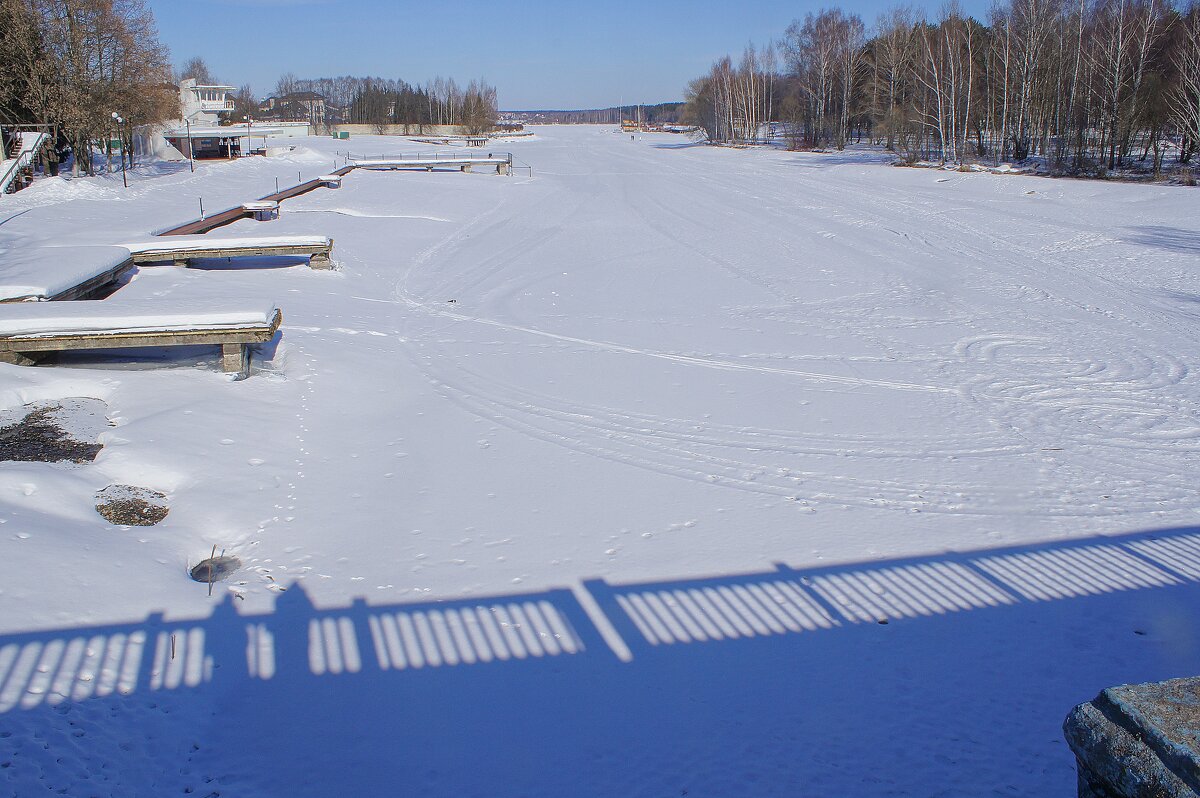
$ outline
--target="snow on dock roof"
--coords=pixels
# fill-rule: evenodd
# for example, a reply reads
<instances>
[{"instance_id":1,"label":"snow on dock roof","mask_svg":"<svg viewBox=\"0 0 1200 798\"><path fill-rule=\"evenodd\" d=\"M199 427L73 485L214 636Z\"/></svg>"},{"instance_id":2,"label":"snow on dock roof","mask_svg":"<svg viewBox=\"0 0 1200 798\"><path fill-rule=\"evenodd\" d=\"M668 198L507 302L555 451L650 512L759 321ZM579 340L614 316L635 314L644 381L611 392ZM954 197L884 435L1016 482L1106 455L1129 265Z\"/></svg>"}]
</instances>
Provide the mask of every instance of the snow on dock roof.
<instances>
[{"instance_id":1,"label":"snow on dock roof","mask_svg":"<svg viewBox=\"0 0 1200 798\"><path fill-rule=\"evenodd\" d=\"M46 247L0 251L0 301L35 298L46 299L57 296L102 275L119 269L130 261L130 250L116 246L52 246Z\"/></svg>"},{"instance_id":2,"label":"snow on dock roof","mask_svg":"<svg viewBox=\"0 0 1200 798\"><path fill-rule=\"evenodd\" d=\"M451 164L508 164L508 158L478 157L462 156L464 157L445 157L386 159L376 159L352 161L355 166L362 168L378 168L419 167L428 165Z\"/></svg>"},{"instance_id":3,"label":"snow on dock roof","mask_svg":"<svg viewBox=\"0 0 1200 798\"><path fill-rule=\"evenodd\" d=\"M36 337L62 335L111 334L164 331L225 330L265 327L272 324L278 309L274 303L258 300L226 297L221 300L222 307L214 307L214 301L200 298L165 300L159 297L44 303L16 303L0 306L0 337Z\"/></svg>"},{"instance_id":4,"label":"snow on dock roof","mask_svg":"<svg viewBox=\"0 0 1200 798\"><path fill-rule=\"evenodd\" d=\"M160 237L139 241L125 243L121 245L135 255L151 252L185 252L195 250L227 250L258 248L265 249L295 247L331 247L332 241L328 236L310 235L294 235L220 238L209 235L180 235Z\"/></svg>"}]
</instances>

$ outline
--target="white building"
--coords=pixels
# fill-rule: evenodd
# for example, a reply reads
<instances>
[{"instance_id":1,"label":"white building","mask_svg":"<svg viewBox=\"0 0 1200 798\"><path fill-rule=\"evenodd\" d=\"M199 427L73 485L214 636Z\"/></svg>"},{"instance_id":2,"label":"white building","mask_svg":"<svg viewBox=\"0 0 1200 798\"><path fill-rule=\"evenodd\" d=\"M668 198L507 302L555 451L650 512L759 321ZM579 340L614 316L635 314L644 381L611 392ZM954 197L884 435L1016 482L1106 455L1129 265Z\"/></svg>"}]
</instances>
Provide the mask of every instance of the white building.
<instances>
[{"instance_id":1,"label":"white building","mask_svg":"<svg viewBox=\"0 0 1200 798\"><path fill-rule=\"evenodd\" d=\"M190 154L198 159L234 158L252 154L271 154L279 145L270 140L307 133L307 125L299 125L300 133L281 127L249 124L220 126L193 124L182 127L164 130L162 134L166 141L185 158Z\"/></svg>"},{"instance_id":2,"label":"white building","mask_svg":"<svg viewBox=\"0 0 1200 798\"><path fill-rule=\"evenodd\" d=\"M187 159L190 155L198 159L231 158L252 154L271 154L293 148L275 143L274 139L309 135L310 129L308 122L278 122L267 125L257 124L255 118L230 119L236 106L232 94L237 90L235 86L198 84L195 79L189 78L179 82L181 117L179 121L139 128L134 135L137 155L175 161Z\"/></svg>"},{"instance_id":3,"label":"white building","mask_svg":"<svg viewBox=\"0 0 1200 798\"><path fill-rule=\"evenodd\" d=\"M237 90L235 86L219 85L202 85L192 78L181 80L179 86L180 100L183 118L194 123L217 124L223 114L227 115L234 110L234 101L231 94Z\"/></svg>"}]
</instances>

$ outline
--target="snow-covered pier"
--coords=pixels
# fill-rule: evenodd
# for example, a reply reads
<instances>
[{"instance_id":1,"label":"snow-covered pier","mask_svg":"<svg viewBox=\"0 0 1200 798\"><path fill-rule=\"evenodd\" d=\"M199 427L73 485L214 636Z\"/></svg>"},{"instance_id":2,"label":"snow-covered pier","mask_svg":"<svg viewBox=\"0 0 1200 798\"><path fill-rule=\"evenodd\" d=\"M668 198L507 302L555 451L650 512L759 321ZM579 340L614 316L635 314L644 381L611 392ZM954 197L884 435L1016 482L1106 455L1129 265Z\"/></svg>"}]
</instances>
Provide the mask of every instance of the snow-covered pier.
<instances>
[{"instance_id":1,"label":"snow-covered pier","mask_svg":"<svg viewBox=\"0 0 1200 798\"><path fill-rule=\"evenodd\" d=\"M134 266L133 258L128 249L116 246L48 246L44 247L0 250L0 302L89 299L102 295L111 289Z\"/></svg>"},{"instance_id":2,"label":"snow-covered pier","mask_svg":"<svg viewBox=\"0 0 1200 798\"><path fill-rule=\"evenodd\" d=\"M162 236L193 235L202 234L244 219L253 218L253 211L249 210L243 205L238 205L207 215L161 231L155 235Z\"/></svg>"},{"instance_id":3,"label":"snow-covered pier","mask_svg":"<svg viewBox=\"0 0 1200 798\"><path fill-rule=\"evenodd\" d=\"M468 173L478 166L494 167L496 175L509 175L513 167L512 153L490 153L486 156L450 153L434 153L366 158L347 155L347 165L328 174L296 184L242 205L232 207L161 231L157 235L166 236L202 234L247 218L266 220L261 210L254 208L256 203L271 202L277 203L312 191L318 188L340 189L342 179L356 168L383 171L421 169L428 171L451 168Z\"/></svg>"},{"instance_id":4,"label":"snow-covered pier","mask_svg":"<svg viewBox=\"0 0 1200 798\"><path fill-rule=\"evenodd\" d=\"M491 166L495 168L496 174L505 175L510 173L512 165L512 153L501 153L482 156L467 154L434 154L430 155L402 155L398 157L363 158L350 157L350 163L358 168L380 170L422 169L429 171L439 168L457 168L463 172L471 172L475 166Z\"/></svg>"},{"instance_id":5,"label":"snow-covered pier","mask_svg":"<svg viewBox=\"0 0 1200 798\"><path fill-rule=\"evenodd\" d=\"M188 266L192 260L208 258L230 258L287 256L308 257L310 266L315 269L332 269L331 255L333 240L326 236L304 236L300 235L265 237L215 238L198 235L194 236L163 236L142 241L123 244L130 252L135 264L170 261L179 266Z\"/></svg>"},{"instance_id":6,"label":"snow-covered pier","mask_svg":"<svg viewBox=\"0 0 1200 798\"><path fill-rule=\"evenodd\" d=\"M252 201L235 206L159 231L156 236L174 236L202 234L247 218L256 218L255 203L276 203L276 218L278 214L278 202L305 194L319 188L339 188L341 178L356 167L346 166L329 174L298 183Z\"/></svg>"},{"instance_id":7,"label":"snow-covered pier","mask_svg":"<svg viewBox=\"0 0 1200 798\"><path fill-rule=\"evenodd\" d=\"M257 301L215 304L204 300L178 300L170 302L154 297L149 299L15 304L6 307L0 319L0 362L32 366L40 357L52 352L120 348L220 345L222 354L222 367L225 372L245 376L249 370L249 344L268 342L277 332L282 321L282 314L274 304Z\"/></svg>"}]
</instances>

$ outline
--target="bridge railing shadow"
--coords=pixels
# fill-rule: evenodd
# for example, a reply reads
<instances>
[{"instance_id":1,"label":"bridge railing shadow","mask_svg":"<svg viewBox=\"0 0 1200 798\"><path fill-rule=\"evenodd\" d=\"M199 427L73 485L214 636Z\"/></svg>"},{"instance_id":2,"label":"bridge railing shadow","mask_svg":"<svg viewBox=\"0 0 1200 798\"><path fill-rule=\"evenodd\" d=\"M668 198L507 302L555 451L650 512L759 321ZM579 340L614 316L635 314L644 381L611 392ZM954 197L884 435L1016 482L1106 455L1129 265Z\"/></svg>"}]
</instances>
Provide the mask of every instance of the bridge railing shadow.
<instances>
[{"instance_id":1,"label":"bridge railing shadow","mask_svg":"<svg viewBox=\"0 0 1200 798\"><path fill-rule=\"evenodd\" d=\"M619 585L594 580L584 583L632 649L674 644L829 631L848 625L889 622L944 614L1200 582L1200 530L1189 529L1164 532L969 553L948 553L934 556L800 570L779 564L772 572L689 580Z\"/></svg>"},{"instance_id":2,"label":"bridge railing shadow","mask_svg":"<svg viewBox=\"0 0 1200 798\"><path fill-rule=\"evenodd\" d=\"M602 644L569 590L554 590L496 598L375 606L357 598L349 608L318 610L298 585L280 597L274 615L250 616L251 646L259 671L253 675L267 678L279 668L295 668L314 675L354 674L364 671L399 671L579 654L590 648L601 650Z\"/></svg>"},{"instance_id":3,"label":"bridge railing shadow","mask_svg":"<svg viewBox=\"0 0 1200 798\"><path fill-rule=\"evenodd\" d=\"M164 690L197 686L212 679L213 658L206 648L207 628L215 621L220 622L222 614L215 614L204 622L166 624L158 613L137 624L88 627L51 633L29 633L0 637L0 713L15 710L129 693L137 689Z\"/></svg>"},{"instance_id":4,"label":"bridge railing shadow","mask_svg":"<svg viewBox=\"0 0 1200 798\"><path fill-rule=\"evenodd\" d=\"M318 609L299 583L280 595L273 614L241 616L229 594L208 618L190 622L167 623L156 613L142 622L0 636L0 713L122 694L200 687L212 681L262 680L346 675L540 659L608 650L569 589L482 599L369 607L361 598L344 608Z\"/></svg>"},{"instance_id":5,"label":"bridge railing shadow","mask_svg":"<svg viewBox=\"0 0 1200 798\"><path fill-rule=\"evenodd\" d=\"M171 622L154 613L142 622L0 635L0 713L147 691L198 689L213 681L306 683L315 677L396 676L405 672L568 658L615 664L618 658L600 626L610 625L636 658L666 646L790 635L829 635L847 627L894 622L1200 582L1200 529L1189 528L1087 540L797 570L780 564L768 572L616 585L598 579L583 582L604 618L589 614L572 590L564 589L464 600L372 605L359 598L348 607L317 609L300 583L280 594L272 613L242 615L228 594L206 619Z\"/></svg>"}]
</instances>

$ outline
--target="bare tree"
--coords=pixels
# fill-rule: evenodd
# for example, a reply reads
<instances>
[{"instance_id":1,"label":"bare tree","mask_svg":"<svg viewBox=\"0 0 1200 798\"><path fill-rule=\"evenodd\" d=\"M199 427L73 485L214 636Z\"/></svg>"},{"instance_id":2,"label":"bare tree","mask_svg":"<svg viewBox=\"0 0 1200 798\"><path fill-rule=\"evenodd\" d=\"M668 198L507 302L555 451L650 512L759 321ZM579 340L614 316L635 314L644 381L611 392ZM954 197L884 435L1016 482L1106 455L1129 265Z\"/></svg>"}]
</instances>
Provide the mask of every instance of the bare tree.
<instances>
[{"instance_id":1,"label":"bare tree","mask_svg":"<svg viewBox=\"0 0 1200 798\"><path fill-rule=\"evenodd\" d=\"M181 80L186 79L195 79L199 85L214 85L218 83L218 79L210 70L203 58L199 56L194 56L184 63L180 69L179 76Z\"/></svg>"},{"instance_id":2,"label":"bare tree","mask_svg":"<svg viewBox=\"0 0 1200 798\"><path fill-rule=\"evenodd\" d=\"M839 149L844 148L850 131L850 119L855 102L855 93L863 60L864 36L865 28L861 18L856 15L847 15L841 22L837 29L838 39L835 55L841 94L839 123L835 136L835 143Z\"/></svg>"},{"instance_id":3,"label":"bare tree","mask_svg":"<svg viewBox=\"0 0 1200 798\"><path fill-rule=\"evenodd\" d=\"M108 140L117 132L111 116L117 111L129 124L120 131L124 139L122 153L132 153L131 130L136 125L178 116L178 94L170 83L170 66L166 51L158 42L153 16L142 0L27 0L38 30L40 43L46 58L54 63L53 89L45 91L47 117L60 125L72 144L75 172L83 168L92 173L92 142L101 139Z\"/></svg>"},{"instance_id":4,"label":"bare tree","mask_svg":"<svg viewBox=\"0 0 1200 798\"><path fill-rule=\"evenodd\" d=\"M1200 145L1200 2L1194 2L1179 18L1177 43L1172 55L1172 61L1177 74L1177 80L1169 95L1170 108L1173 119L1181 134L1180 161L1185 164Z\"/></svg>"},{"instance_id":5,"label":"bare tree","mask_svg":"<svg viewBox=\"0 0 1200 798\"><path fill-rule=\"evenodd\" d=\"M875 36L868 50L868 63L871 98L869 108L888 150L894 150L899 142L909 143L912 115L909 110L914 92L912 84L917 56L917 39L914 34L915 26L915 14L909 6L899 6L881 15L876 23Z\"/></svg>"},{"instance_id":6,"label":"bare tree","mask_svg":"<svg viewBox=\"0 0 1200 798\"><path fill-rule=\"evenodd\" d=\"M806 124L809 143L816 148L828 143L844 147L849 130L849 123L857 98L855 93L864 56L864 25L858 15L846 14L837 8L823 10L816 14L809 13L802 22L793 22L785 34L784 46L796 83L807 102Z\"/></svg>"},{"instance_id":7,"label":"bare tree","mask_svg":"<svg viewBox=\"0 0 1200 798\"><path fill-rule=\"evenodd\" d=\"M773 45L760 52L752 45L748 45L738 65L734 66L730 58L726 57L715 62L706 76L691 82L689 86L683 116L685 120L702 128L710 142L744 144L760 140L764 124L770 121L776 107L775 51Z\"/></svg>"},{"instance_id":8,"label":"bare tree","mask_svg":"<svg viewBox=\"0 0 1200 798\"><path fill-rule=\"evenodd\" d=\"M833 84L836 72L835 53L838 45L836 27L842 16L840 9L823 10L817 15L809 13L803 22L793 22L787 30L784 41L786 52L798 85L807 99L809 114L809 140L812 146L821 146L828 138L828 111L833 93Z\"/></svg>"},{"instance_id":9,"label":"bare tree","mask_svg":"<svg viewBox=\"0 0 1200 798\"><path fill-rule=\"evenodd\" d=\"M0 64L4 65L0 70L0 122L16 123L47 120L58 96L57 66L45 51L37 16L24 0L0 0Z\"/></svg>"},{"instance_id":10,"label":"bare tree","mask_svg":"<svg viewBox=\"0 0 1200 798\"><path fill-rule=\"evenodd\" d=\"M273 96L280 97L300 91L304 90L302 83L292 72L286 72L278 79L273 92Z\"/></svg>"},{"instance_id":11,"label":"bare tree","mask_svg":"<svg viewBox=\"0 0 1200 798\"><path fill-rule=\"evenodd\" d=\"M239 120L245 117L252 117L258 113L259 107L259 103L250 85L244 83L233 96L234 107L230 116L234 120Z\"/></svg>"}]
</instances>

